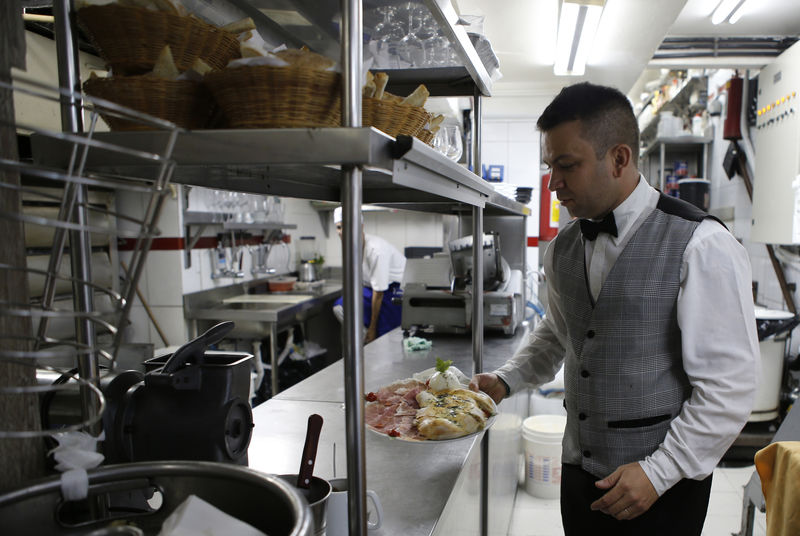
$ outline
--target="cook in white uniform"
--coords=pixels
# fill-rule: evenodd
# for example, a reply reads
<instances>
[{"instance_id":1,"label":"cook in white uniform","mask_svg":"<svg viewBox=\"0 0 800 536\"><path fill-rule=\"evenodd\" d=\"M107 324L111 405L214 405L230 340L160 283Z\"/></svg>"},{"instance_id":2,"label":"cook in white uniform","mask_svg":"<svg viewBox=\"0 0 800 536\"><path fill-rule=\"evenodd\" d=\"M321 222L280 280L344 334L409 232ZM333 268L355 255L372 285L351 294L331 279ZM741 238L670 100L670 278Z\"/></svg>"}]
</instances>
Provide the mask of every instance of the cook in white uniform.
<instances>
[{"instance_id":1,"label":"cook in white uniform","mask_svg":"<svg viewBox=\"0 0 800 536\"><path fill-rule=\"evenodd\" d=\"M363 292L364 326L366 331L364 343L367 343L399 326L401 322L401 306L392 302L392 298L403 295L400 287L405 267L406 259L398 249L381 237L364 233L364 246L362 267L364 287ZM334 211L334 222L340 237L342 233L342 210L338 206ZM334 314L341 323L343 318L342 297L334 303Z\"/></svg>"}]
</instances>

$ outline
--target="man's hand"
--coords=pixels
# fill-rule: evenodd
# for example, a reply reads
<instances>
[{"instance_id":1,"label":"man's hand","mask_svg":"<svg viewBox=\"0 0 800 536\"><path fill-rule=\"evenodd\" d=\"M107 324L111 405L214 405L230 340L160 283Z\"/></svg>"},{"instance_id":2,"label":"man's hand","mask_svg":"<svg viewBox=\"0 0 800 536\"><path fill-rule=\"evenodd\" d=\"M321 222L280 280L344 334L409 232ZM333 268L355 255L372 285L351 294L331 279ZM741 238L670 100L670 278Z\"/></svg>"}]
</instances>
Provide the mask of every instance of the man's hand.
<instances>
[{"instance_id":1,"label":"man's hand","mask_svg":"<svg viewBox=\"0 0 800 536\"><path fill-rule=\"evenodd\" d=\"M469 384L469 388L474 391L482 391L489 395L496 403L500 403L507 394L505 385L495 373L481 373L481 374L474 375Z\"/></svg>"},{"instance_id":2,"label":"man's hand","mask_svg":"<svg viewBox=\"0 0 800 536\"><path fill-rule=\"evenodd\" d=\"M621 465L612 474L594 484L600 489L610 490L599 499L591 504L591 510L599 510L620 520L633 519L647 511L658 498L658 494L638 462Z\"/></svg>"}]
</instances>

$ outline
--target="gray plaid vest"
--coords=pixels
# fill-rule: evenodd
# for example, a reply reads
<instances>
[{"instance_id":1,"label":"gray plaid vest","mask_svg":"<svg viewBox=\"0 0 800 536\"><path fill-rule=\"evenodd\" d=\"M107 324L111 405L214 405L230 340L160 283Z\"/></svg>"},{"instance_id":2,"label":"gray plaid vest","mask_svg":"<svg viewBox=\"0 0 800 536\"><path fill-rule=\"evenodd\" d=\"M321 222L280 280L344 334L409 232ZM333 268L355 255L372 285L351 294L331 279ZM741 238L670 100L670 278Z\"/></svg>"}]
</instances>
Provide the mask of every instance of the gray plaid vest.
<instances>
[{"instance_id":1,"label":"gray plaid vest","mask_svg":"<svg viewBox=\"0 0 800 536\"><path fill-rule=\"evenodd\" d=\"M562 461L579 465L592 474L602 479L623 464L641 460L653 453L662 442L673 420L690 394L691 388L682 366L681 335L677 320L677 302L683 253L699 222L709 215L684 202L662 195L657 206L636 231L609 272L595 304L589 290L579 226L574 221L560 233L554 244L554 271L550 282L563 298L562 307L568 332L568 345L565 358L565 402L568 413Z\"/></svg>"}]
</instances>

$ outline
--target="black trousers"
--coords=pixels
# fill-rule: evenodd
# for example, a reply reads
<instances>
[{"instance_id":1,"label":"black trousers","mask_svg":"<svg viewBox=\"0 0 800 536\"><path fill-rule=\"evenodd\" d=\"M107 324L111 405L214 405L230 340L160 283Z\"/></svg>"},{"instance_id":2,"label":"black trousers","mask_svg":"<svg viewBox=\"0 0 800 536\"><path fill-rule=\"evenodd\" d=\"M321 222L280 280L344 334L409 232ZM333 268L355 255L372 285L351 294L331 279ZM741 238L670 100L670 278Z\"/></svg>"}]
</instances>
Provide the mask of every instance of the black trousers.
<instances>
[{"instance_id":1,"label":"black trousers","mask_svg":"<svg viewBox=\"0 0 800 536\"><path fill-rule=\"evenodd\" d=\"M683 479L656 500L648 511L631 520L618 520L609 515L590 509L591 503L600 498L608 490L600 490L593 484L599 479L576 465L562 464L561 494L560 503L565 536L607 535L620 536L701 536L708 506L712 478L711 474L702 481Z\"/></svg>"}]
</instances>

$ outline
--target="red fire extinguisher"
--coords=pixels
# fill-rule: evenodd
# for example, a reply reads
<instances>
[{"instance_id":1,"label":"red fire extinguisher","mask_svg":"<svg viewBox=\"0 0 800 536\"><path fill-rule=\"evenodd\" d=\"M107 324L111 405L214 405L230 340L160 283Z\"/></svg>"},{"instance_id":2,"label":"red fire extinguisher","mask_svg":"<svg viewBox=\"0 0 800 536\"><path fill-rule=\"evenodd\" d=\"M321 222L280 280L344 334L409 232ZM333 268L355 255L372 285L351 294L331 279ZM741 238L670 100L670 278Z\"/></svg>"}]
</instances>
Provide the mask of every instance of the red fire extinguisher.
<instances>
[{"instance_id":1,"label":"red fire extinguisher","mask_svg":"<svg viewBox=\"0 0 800 536\"><path fill-rule=\"evenodd\" d=\"M540 206L539 231L539 242L545 242L553 240L558 232L560 203L554 193L548 189L550 173L542 175L541 185Z\"/></svg>"},{"instance_id":2,"label":"red fire extinguisher","mask_svg":"<svg viewBox=\"0 0 800 536\"><path fill-rule=\"evenodd\" d=\"M740 124L742 109L743 78L735 76L726 83L727 97L727 101L723 126L723 138L729 140L738 140L742 139Z\"/></svg>"}]
</instances>

